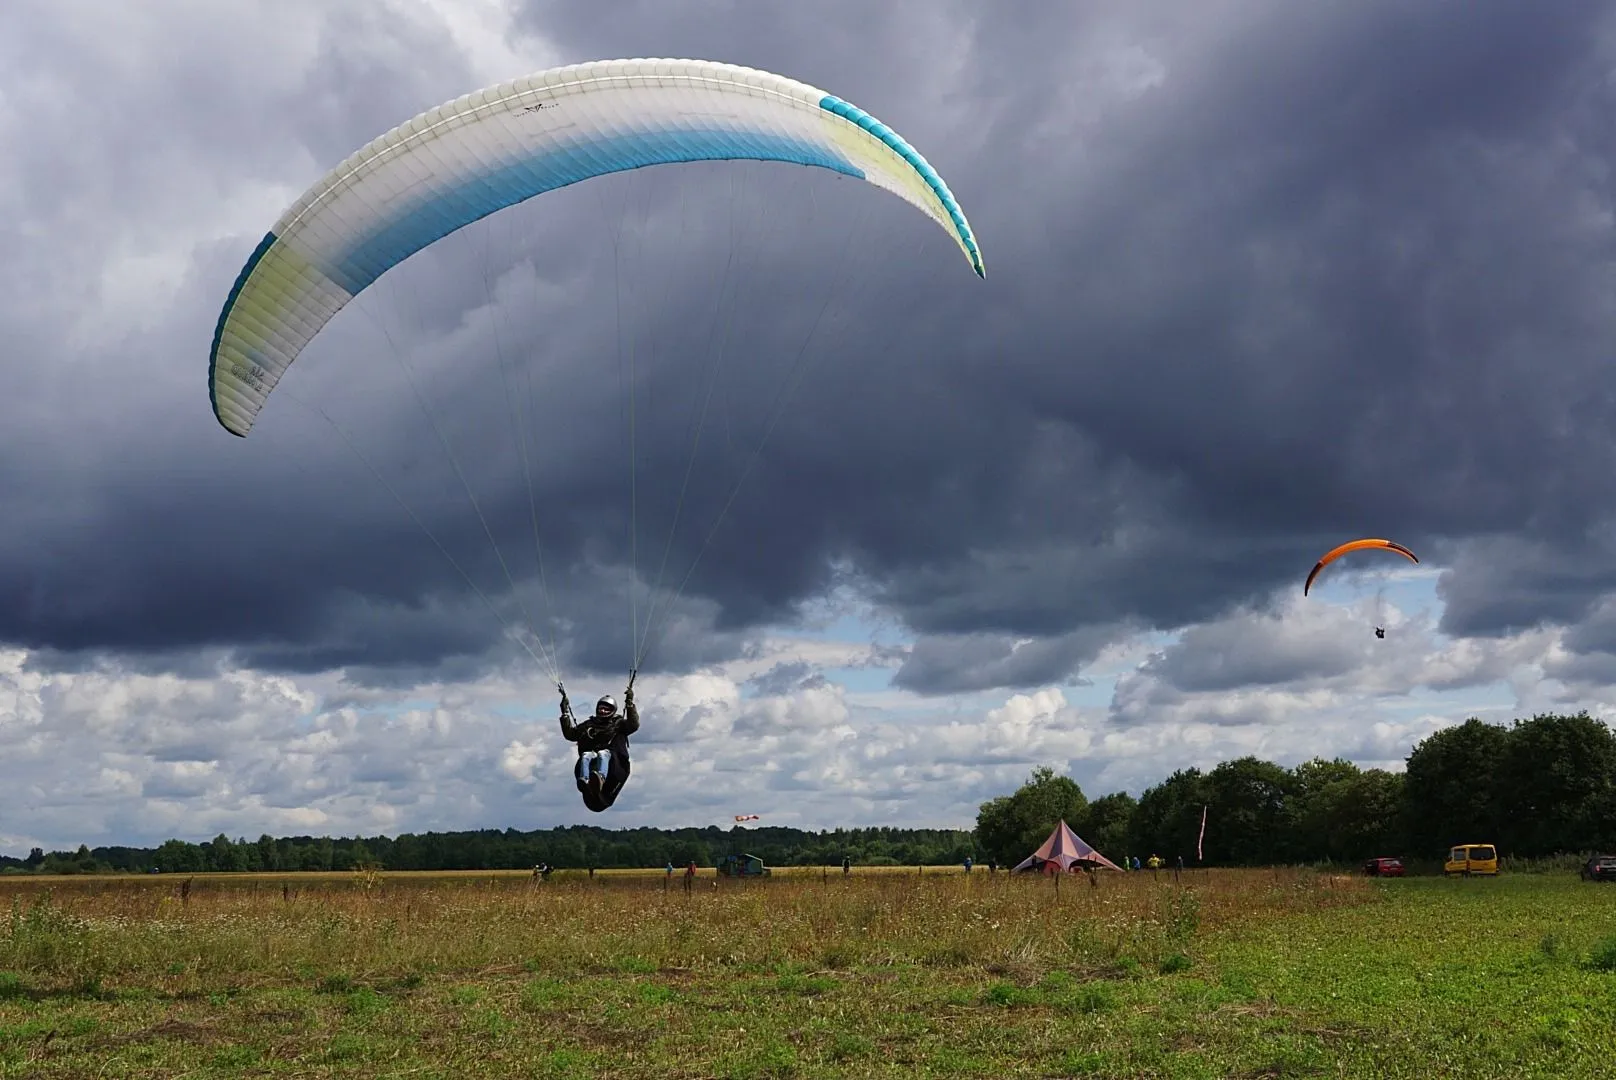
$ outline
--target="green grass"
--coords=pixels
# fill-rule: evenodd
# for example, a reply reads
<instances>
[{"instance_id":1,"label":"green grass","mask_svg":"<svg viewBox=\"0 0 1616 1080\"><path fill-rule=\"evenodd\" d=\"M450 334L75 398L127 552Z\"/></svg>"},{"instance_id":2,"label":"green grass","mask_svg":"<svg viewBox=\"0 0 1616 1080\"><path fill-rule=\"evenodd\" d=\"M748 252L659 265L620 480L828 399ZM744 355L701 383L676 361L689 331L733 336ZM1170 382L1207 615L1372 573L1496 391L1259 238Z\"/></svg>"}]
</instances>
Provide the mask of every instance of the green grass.
<instances>
[{"instance_id":1,"label":"green grass","mask_svg":"<svg viewBox=\"0 0 1616 1080\"><path fill-rule=\"evenodd\" d=\"M1495 880L1413 879L1377 882L1286 870L1187 874L1181 887L1146 874L1062 881L938 873L698 883L692 893L648 875L537 882L517 877L370 876L293 881L291 893L269 878L199 878L183 899L174 879L7 881L0 886L0 920L0 1077L392 1077L576 1076L773 1078L942 1076L1257 1077L1600 1077L1616 1052L1616 887L1583 884L1570 874L1507 875Z\"/></svg>"}]
</instances>

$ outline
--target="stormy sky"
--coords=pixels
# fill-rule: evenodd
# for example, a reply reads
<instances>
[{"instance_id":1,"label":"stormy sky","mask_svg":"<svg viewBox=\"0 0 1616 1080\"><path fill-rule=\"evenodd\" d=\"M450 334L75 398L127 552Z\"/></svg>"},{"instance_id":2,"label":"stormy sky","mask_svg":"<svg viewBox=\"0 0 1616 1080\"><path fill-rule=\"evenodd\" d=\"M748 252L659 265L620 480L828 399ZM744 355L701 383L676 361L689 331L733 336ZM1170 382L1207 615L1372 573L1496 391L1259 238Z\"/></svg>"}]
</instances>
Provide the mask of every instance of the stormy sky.
<instances>
[{"instance_id":1,"label":"stormy sky","mask_svg":"<svg viewBox=\"0 0 1616 1080\"><path fill-rule=\"evenodd\" d=\"M742 812L784 825L971 824L977 805L1047 762L1099 795L1249 752L1286 763L1335 754L1394 768L1416 740L1449 722L1616 706L1616 276L1612 272L1616 6L1435 2L976 5L962 2L297 2L20 2L0 14L0 848L283 833L724 822ZM729 162L641 170L556 191L461 230L396 268L341 312L294 365L247 440L224 433L207 405L207 354L218 312L243 261L286 206L349 153L400 122L469 90L558 64L634 55L720 59L796 77L860 105L905 135L948 181L978 234L988 273L979 281L947 235L903 202L853 179L791 166ZM634 780L608 816L581 808L556 723L550 657L578 702L620 689L644 644ZM1419 568L1367 552L1302 598L1300 581L1329 546L1362 535L1393 537L1422 554Z\"/></svg>"}]
</instances>

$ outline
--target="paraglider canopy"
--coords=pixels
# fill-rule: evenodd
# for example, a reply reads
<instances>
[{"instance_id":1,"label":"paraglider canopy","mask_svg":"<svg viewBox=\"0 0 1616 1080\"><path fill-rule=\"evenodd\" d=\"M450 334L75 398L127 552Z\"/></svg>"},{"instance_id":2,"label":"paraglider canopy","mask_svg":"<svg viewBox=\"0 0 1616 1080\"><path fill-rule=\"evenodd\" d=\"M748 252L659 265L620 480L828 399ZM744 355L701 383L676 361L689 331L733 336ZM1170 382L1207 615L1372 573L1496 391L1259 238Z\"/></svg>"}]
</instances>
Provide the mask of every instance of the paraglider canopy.
<instances>
[{"instance_id":1,"label":"paraglider canopy","mask_svg":"<svg viewBox=\"0 0 1616 1080\"><path fill-rule=\"evenodd\" d=\"M1304 596L1308 594L1312 584L1325 567L1344 555L1356 551L1368 549L1386 549L1397 553L1417 564L1419 560L1412 551L1402 545L1390 540L1377 538L1364 538L1345 543L1329 551L1318 561L1309 574L1304 585Z\"/></svg>"},{"instance_id":2,"label":"paraglider canopy","mask_svg":"<svg viewBox=\"0 0 1616 1080\"><path fill-rule=\"evenodd\" d=\"M603 175L667 163L748 159L817 167L860 179L903 198L951 234L976 274L985 276L980 250L962 210L940 175L902 136L861 109L815 87L764 71L709 61L631 58L558 67L477 91L418 115L355 152L302 195L263 238L244 265L219 315L210 356L209 391L215 417L228 432L244 438L286 369L341 308L395 265L462 227L534 196Z\"/></svg>"}]
</instances>

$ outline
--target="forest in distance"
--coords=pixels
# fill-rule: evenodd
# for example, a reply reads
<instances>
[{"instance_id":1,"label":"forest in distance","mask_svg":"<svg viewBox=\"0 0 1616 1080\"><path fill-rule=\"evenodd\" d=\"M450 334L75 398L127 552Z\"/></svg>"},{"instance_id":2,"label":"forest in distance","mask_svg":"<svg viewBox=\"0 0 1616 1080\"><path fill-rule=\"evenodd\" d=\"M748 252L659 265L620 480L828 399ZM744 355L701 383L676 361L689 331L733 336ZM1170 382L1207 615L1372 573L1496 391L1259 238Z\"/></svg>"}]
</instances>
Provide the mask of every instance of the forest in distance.
<instances>
[{"instance_id":1,"label":"forest in distance","mask_svg":"<svg viewBox=\"0 0 1616 1080\"><path fill-rule=\"evenodd\" d=\"M929 866L1020 862L1042 842L1061 819L1109 859L1158 854L1171 865L1181 856L1186 867L1350 863L1382 854L1433 861L1454 843L1493 843L1505 857L1530 858L1616 849L1616 734L1604 721L1584 713L1539 715L1503 726L1474 719L1436 732L1412 748L1402 772L1360 768L1347 760L1311 760L1289 768L1250 756L1225 762L1208 771L1183 768L1135 797L1121 791L1089 800L1075 780L1039 767L1017 791L982 804L974 830L877 827L808 831L779 826L614 829L576 825L528 831L504 829L344 838L309 836L167 841L155 848L113 846L0 856L0 874L167 873L341 871L371 868L403 871L527 869L542 863L561 869L625 869L689 864L710 867L726 854L742 851L783 866Z\"/></svg>"}]
</instances>

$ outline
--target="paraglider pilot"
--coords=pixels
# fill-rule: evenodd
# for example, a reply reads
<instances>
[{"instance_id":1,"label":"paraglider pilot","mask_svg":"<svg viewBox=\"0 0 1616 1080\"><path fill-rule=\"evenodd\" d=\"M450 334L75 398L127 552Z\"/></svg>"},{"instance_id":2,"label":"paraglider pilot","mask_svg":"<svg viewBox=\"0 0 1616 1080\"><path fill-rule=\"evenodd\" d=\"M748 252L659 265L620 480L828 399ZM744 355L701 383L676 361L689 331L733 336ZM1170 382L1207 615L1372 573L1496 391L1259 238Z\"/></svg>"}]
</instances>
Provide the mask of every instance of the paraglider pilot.
<instances>
[{"instance_id":1,"label":"paraglider pilot","mask_svg":"<svg viewBox=\"0 0 1616 1080\"><path fill-rule=\"evenodd\" d=\"M612 805L630 775L630 765L628 737L639 730L639 720L631 684L625 694L625 711L620 713L613 698L608 695L599 699L592 715L580 724L575 720L565 688L561 686L561 710L560 721L563 737L577 744L579 754L576 772L576 782L586 807L594 812L602 812Z\"/></svg>"},{"instance_id":2,"label":"paraglider pilot","mask_svg":"<svg viewBox=\"0 0 1616 1080\"><path fill-rule=\"evenodd\" d=\"M1375 630L1375 634L1377 638L1384 639L1385 635L1385 629L1378 626Z\"/></svg>"}]
</instances>

